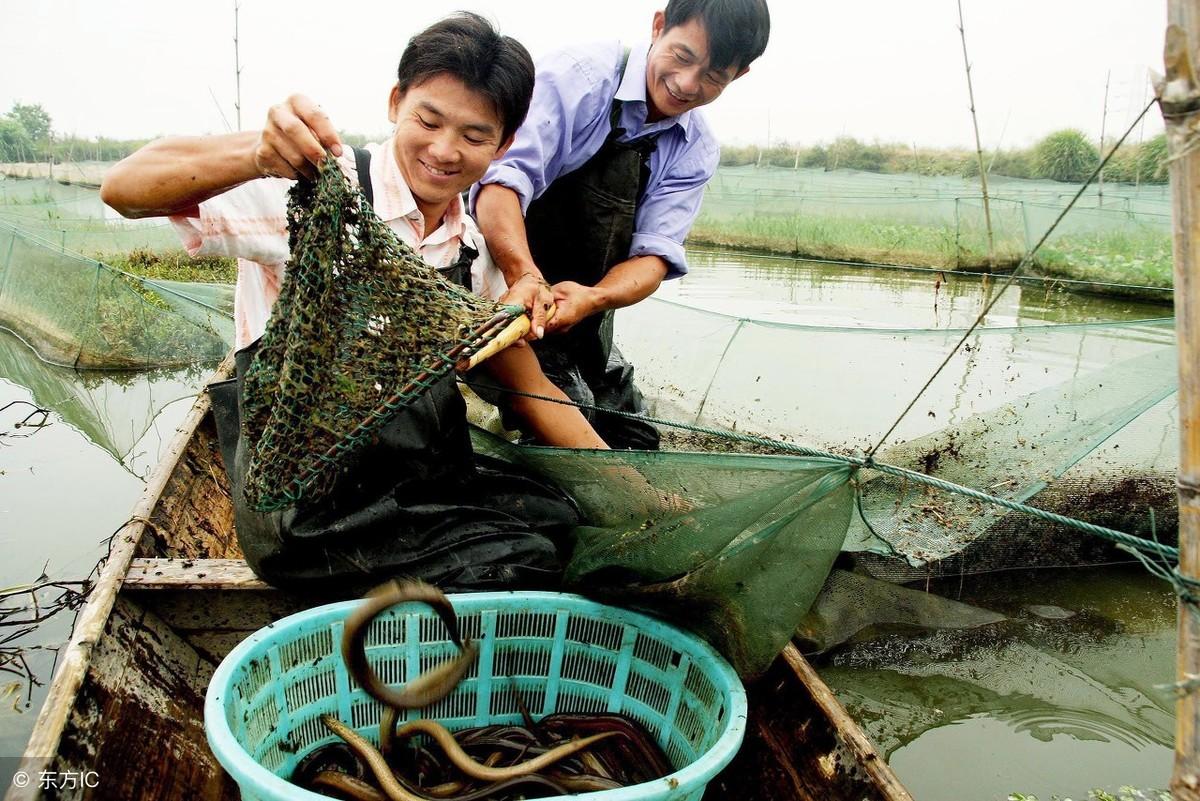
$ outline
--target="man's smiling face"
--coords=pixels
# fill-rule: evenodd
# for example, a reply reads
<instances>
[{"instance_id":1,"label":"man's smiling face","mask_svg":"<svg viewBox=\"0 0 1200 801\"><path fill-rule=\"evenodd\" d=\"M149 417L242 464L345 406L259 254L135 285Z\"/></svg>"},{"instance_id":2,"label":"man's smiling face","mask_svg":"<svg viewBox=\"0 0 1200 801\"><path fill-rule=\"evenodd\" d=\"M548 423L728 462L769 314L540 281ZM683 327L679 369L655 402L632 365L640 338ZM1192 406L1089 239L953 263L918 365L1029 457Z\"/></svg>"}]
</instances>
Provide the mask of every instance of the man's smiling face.
<instances>
[{"instance_id":1,"label":"man's smiling face","mask_svg":"<svg viewBox=\"0 0 1200 801\"><path fill-rule=\"evenodd\" d=\"M439 218L451 200L481 178L493 160L503 155L512 140L502 141L503 126L500 116L488 98L449 74L439 74L402 92L394 86L389 106L389 118L395 125L393 144L397 164L421 211L428 216Z\"/></svg>"},{"instance_id":2,"label":"man's smiling face","mask_svg":"<svg viewBox=\"0 0 1200 801\"><path fill-rule=\"evenodd\" d=\"M733 64L720 69L713 69L709 61L709 36L702 20L698 15L665 31L665 16L661 10L655 13L652 31L652 45L648 54L646 73L648 110L648 121L655 121L677 115L714 101L730 83L745 72Z\"/></svg>"}]
</instances>

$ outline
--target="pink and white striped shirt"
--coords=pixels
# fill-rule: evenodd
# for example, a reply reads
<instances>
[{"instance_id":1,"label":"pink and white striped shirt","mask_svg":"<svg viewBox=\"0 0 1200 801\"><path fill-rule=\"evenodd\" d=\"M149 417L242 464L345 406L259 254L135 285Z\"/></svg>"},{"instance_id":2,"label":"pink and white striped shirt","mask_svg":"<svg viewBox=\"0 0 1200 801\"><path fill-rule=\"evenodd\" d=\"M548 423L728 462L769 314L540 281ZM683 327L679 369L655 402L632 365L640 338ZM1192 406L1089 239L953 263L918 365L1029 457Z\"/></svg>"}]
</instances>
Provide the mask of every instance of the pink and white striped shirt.
<instances>
[{"instance_id":1,"label":"pink and white striped shirt","mask_svg":"<svg viewBox=\"0 0 1200 801\"><path fill-rule=\"evenodd\" d=\"M237 257L238 275L235 291L235 314L236 348L243 348L258 339L265 331L270 312L279 295L288 253L286 210L288 190L293 182L285 179L265 178L245 183L199 204L198 216L171 216L189 254ZM497 300L507 289L505 280L491 258L477 225L465 212L460 198L455 196L438 228L426 236L423 218L395 160L394 150L389 143L366 145L372 156L370 169L376 214L404 241L429 263L445 271L455 264L463 243L479 252L471 268L473 292ZM354 180L358 174L349 148L339 161L343 171Z\"/></svg>"}]
</instances>

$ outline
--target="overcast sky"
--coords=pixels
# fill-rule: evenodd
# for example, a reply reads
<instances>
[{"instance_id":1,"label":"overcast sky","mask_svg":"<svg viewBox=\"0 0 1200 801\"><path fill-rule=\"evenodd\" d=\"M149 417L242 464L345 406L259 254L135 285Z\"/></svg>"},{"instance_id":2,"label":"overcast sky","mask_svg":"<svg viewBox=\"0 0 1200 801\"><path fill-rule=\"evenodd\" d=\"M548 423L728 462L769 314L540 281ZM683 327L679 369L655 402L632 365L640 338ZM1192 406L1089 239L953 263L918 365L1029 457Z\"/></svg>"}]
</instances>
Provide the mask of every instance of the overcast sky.
<instances>
[{"instance_id":1,"label":"overcast sky","mask_svg":"<svg viewBox=\"0 0 1200 801\"><path fill-rule=\"evenodd\" d=\"M973 142L955 0L772 0L772 39L765 55L706 112L724 143L822 142L841 135L934 146L969 145ZM164 134L220 132L235 124L234 0L3 0L4 46L0 50L0 114L16 100L43 104L59 133L127 138ZM318 99L341 129L371 134L387 131L386 98L406 39L432 21L459 8L485 13L537 55L574 41L648 38L655 0L607 0L586 3L533 0L452 0L320 3L309 0L240 0L242 127L259 127L269 106L297 90ZM1027 146L1049 131L1076 126L1097 139L1102 124L1106 75L1111 75L1106 129L1111 136L1125 128L1148 99L1148 69L1160 69L1166 0L962 0L984 146ZM1147 138L1162 129L1157 110L1151 110L1142 133Z\"/></svg>"}]
</instances>

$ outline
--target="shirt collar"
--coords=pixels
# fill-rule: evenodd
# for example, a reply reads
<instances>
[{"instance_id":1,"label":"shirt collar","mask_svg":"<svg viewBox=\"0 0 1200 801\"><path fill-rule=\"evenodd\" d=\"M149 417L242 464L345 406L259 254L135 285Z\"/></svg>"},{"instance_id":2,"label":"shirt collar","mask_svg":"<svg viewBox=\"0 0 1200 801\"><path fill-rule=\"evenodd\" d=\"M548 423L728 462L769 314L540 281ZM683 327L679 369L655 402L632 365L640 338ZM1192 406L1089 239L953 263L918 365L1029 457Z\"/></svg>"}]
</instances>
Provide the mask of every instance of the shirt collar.
<instances>
[{"instance_id":1,"label":"shirt collar","mask_svg":"<svg viewBox=\"0 0 1200 801\"><path fill-rule=\"evenodd\" d=\"M395 157L394 144L389 138L382 143L372 159L382 159L382 187L378 187L375 193L374 208L381 220L388 222L403 218L407 218L418 224L423 224L421 212L401 172ZM462 235L464 229L465 211L460 196L456 195L451 201L436 231L426 231L422 244L436 244Z\"/></svg>"},{"instance_id":2,"label":"shirt collar","mask_svg":"<svg viewBox=\"0 0 1200 801\"><path fill-rule=\"evenodd\" d=\"M680 127L686 140L690 141L692 132L692 109L674 117L668 117L658 122L646 124L645 120L648 109L646 93L646 73L648 54L651 44L648 40L638 40L631 46L625 70L614 98L622 102L640 104L640 115L643 127L638 133L666 130L676 124Z\"/></svg>"}]
</instances>

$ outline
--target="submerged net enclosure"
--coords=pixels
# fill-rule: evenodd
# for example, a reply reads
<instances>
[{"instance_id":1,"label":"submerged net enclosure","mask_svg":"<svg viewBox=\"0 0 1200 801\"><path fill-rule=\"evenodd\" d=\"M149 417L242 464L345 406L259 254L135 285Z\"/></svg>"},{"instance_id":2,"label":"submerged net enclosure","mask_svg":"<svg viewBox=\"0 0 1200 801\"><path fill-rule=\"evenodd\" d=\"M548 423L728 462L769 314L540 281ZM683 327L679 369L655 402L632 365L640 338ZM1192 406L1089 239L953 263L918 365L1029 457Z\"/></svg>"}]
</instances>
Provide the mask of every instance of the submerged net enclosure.
<instances>
[{"instance_id":1,"label":"submerged net enclosure","mask_svg":"<svg viewBox=\"0 0 1200 801\"><path fill-rule=\"evenodd\" d=\"M0 326L21 338L45 360L58 365L88 369L137 370L215 362L225 355L233 339L232 288L148 280L117 269L95 257L102 253L126 252L138 248L179 248L178 240L170 224L134 224L109 220L96 190L60 185L48 180L0 180Z\"/></svg>"},{"instance_id":2,"label":"submerged net enclosure","mask_svg":"<svg viewBox=\"0 0 1200 801\"><path fill-rule=\"evenodd\" d=\"M571 589L663 614L707 636L747 677L764 669L801 624L840 551L850 552L861 570L892 582L1026 566L1075 564L1113 559L1112 546L1054 522L1011 512L971 497L820 455L730 453L738 447L770 448L720 438L674 440L683 448L707 447L708 453L608 453L522 447L477 432L476 450L534 468L575 496L588 521L566 545ZM1125 531L1149 535L1152 508L1156 534L1169 542L1174 528L1177 429L1174 327L1171 318L1112 322L1017 324L1002 303L939 376L874 458L882 462ZM336 171L325 170L319 184L299 186L291 208L293 265L261 352L247 380L247 440L257 444L247 489L259 508L280 508L300 496L319 497L342 453L506 323L512 313L445 283L391 235ZM872 447L963 334L965 329L773 323L728 316L653 299L617 314L617 337L656 416L700 427L763 434L851 458ZM137 279L70 252L66 210L13 201L0 209L0 314L62 363L141 367L218 358L227 347L229 288ZM1113 209L1086 209L1073 236L1102 236ZM1022 198L1020 226L1029 228L1038 203L1054 209L1058 200ZM959 210L953 236L970 237L961 197L941 205ZM116 231L133 247L156 235L146 230ZM66 193L54 202L85 207L88 200ZM840 203L870 205L869 195L848 195ZM1052 287L1029 284L1019 291L1053 293ZM1015 205L999 217L1016 225ZM856 616L838 623L846 631L860 623ZM827 622L822 638L838 640ZM1011 247L1025 248L1025 230Z\"/></svg>"},{"instance_id":3,"label":"submerged net enclosure","mask_svg":"<svg viewBox=\"0 0 1200 801\"><path fill-rule=\"evenodd\" d=\"M894 175L833 168L721 167L706 187L703 209L694 230L694 241L721 242L728 236L766 248L824 258L952 268L984 264L988 251L985 217L977 180L946 176ZM1087 265L1092 274L1099 269L1116 282L1129 273L1143 275L1155 286L1169 285L1171 268L1170 199L1165 185L1107 184L1087 191L1042 249L1039 260L1070 272L1072 265ZM1073 196L1075 187L1061 183L990 176L989 189L995 257L1000 264L1015 265Z\"/></svg>"},{"instance_id":4,"label":"submerged net enclosure","mask_svg":"<svg viewBox=\"0 0 1200 801\"><path fill-rule=\"evenodd\" d=\"M520 446L477 430L473 437L476 450L531 468L559 483L578 503L588 524L572 531L566 577L567 587L586 595L664 615L712 641L744 677L764 671L788 641L813 602L840 551L854 503L849 466L829 459L717 453L586 451Z\"/></svg>"},{"instance_id":5,"label":"submerged net enclosure","mask_svg":"<svg viewBox=\"0 0 1200 801\"><path fill-rule=\"evenodd\" d=\"M409 405L462 358L496 336L521 310L496 304L447 281L400 240L377 216L330 156L320 167L317 181L299 181L290 192L288 211L290 259L280 296L259 349L246 376L243 394L243 429L252 449L244 487L248 502L261 512L280 509L301 499L318 500L332 485L341 458L367 439L398 410Z\"/></svg>"}]
</instances>

